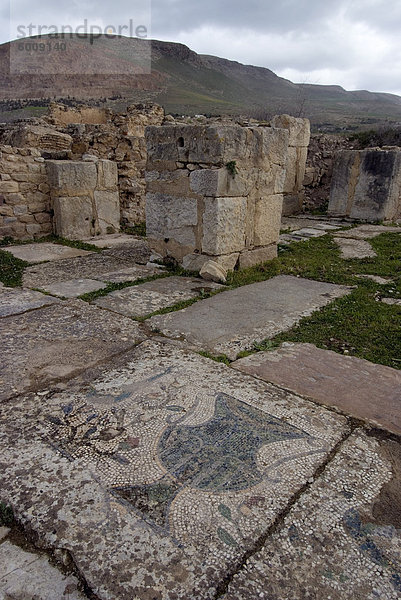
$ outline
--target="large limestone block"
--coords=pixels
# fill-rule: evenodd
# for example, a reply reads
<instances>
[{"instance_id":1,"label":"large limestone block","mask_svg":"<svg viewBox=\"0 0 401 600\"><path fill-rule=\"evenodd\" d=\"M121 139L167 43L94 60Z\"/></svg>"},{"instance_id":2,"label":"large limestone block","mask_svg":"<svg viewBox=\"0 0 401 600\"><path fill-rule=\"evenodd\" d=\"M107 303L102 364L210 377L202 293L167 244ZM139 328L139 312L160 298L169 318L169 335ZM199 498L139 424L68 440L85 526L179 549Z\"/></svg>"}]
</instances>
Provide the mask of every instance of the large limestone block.
<instances>
[{"instance_id":1,"label":"large limestone block","mask_svg":"<svg viewBox=\"0 0 401 600\"><path fill-rule=\"evenodd\" d=\"M368 149L363 151L344 151L337 153L334 162L333 173L328 211L330 215L342 216L373 221L398 218L401 214L401 150Z\"/></svg>"},{"instance_id":2,"label":"large limestone block","mask_svg":"<svg viewBox=\"0 0 401 600\"><path fill-rule=\"evenodd\" d=\"M349 216L351 209L359 173L361 153L359 151L347 150L337 151L334 157L333 164L333 171L331 183L329 204L328 209L328 214L334 216Z\"/></svg>"},{"instance_id":3,"label":"large limestone block","mask_svg":"<svg viewBox=\"0 0 401 600\"><path fill-rule=\"evenodd\" d=\"M104 234L105 233L115 233L119 231L120 225L120 210L119 195L117 191L94 191L94 201L96 210L95 213L97 217L96 229L96 233Z\"/></svg>"},{"instance_id":4,"label":"large limestone block","mask_svg":"<svg viewBox=\"0 0 401 600\"><path fill-rule=\"evenodd\" d=\"M363 151L361 155L360 172L350 213L350 218L372 220L394 219L401 216L401 151L397 150L388 151L371 149Z\"/></svg>"},{"instance_id":5,"label":"large limestone block","mask_svg":"<svg viewBox=\"0 0 401 600\"><path fill-rule=\"evenodd\" d=\"M84 196L89 193L93 192L97 185L97 171L96 164L89 162L79 162L64 160L58 161L52 160L47 162L47 168L49 184L52 189L52 194L60 196Z\"/></svg>"},{"instance_id":6,"label":"large limestone block","mask_svg":"<svg viewBox=\"0 0 401 600\"><path fill-rule=\"evenodd\" d=\"M203 217L203 229L202 252L211 255L227 254L241 251L245 246L246 219L247 209L247 202L246 198L241 197L237 198L205 198L205 205Z\"/></svg>"},{"instance_id":7,"label":"large limestone block","mask_svg":"<svg viewBox=\"0 0 401 600\"><path fill-rule=\"evenodd\" d=\"M80 196L78 197L56 197L53 204L54 212L54 225L55 233L64 238L76 240L87 238L94 234L92 200L90 196Z\"/></svg>"},{"instance_id":8,"label":"large limestone block","mask_svg":"<svg viewBox=\"0 0 401 600\"><path fill-rule=\"evenodd\" d=\"M279 236L280 230L283 199L283 195L273 195L261 198L256 201L254 219L254 237L253 241L255 246L265 246L273 243L277 243Z\"/></svg>"},{"instance_id":9,"label":"large limestone block","mask_svg":"<svg viewBox=\"0 0 401 600\"><path fill-rule=\"evenodd\" d=\"M275 243L265 247L256 248L251 250L243 250L239 256L239 265L241 269L248 268L261 263L266 262L273 259L277 257L277 245Z\"/></svg>"},{"instance_id":10,"label":"large limestone block","mask_svg":"<svg viewBox=\"0 0 401 600\"><path fill-rule=\"evenodd\" d=\"M263 169L270 169L272 165L280 165L285 168L287 157L289 138L288 130L271 127L263 127L261 128L256 128L252 130L257 140L257 146L255 154L256 160L256 164Z\"/></svg>"},{"instance_id":11,"label":"large limestone block","mask_svg":"<svg viewBox=\"0 0 401 600\"><path fill-rule=\"evenodd\" d=\"M99 160L97 163L98 178L97 179L97 190L105 190L116 191L118 186L118 172L117 163L113 161L107 160Z\"/></svg>"},{"instance_id":12,"label":"large limestone block","mask_svg":"<svg viewBox=\"0 0 401 600\"><path fill-rule=\"evenodd\" d=\"M59 151L63 152L71 150L72 138L69 134L62 133L50 127L46 127L41 125L17 125L16 128L11 129L9 142L12 146L20 148L39 148L43 150Z\"/></svg>"},{"instance_id":13,"label":"large limestone block","mask_svg":"<svg viewBox=\"0 0 401 600\"><path fill-rule=\"evenodd\" d=\"M238 197L248 195L251 191L253 182L248 172L241 169L235 174L230 173L226 166L219 169L202 169L193 171L190 175L190 186L192 191L203 196L214 197Z\"/></svg>"},{"instance_id":14,"label":"large limestone block","mask_svg":"<svg viewBox=\"0 0 401 600\"><path fill-rule=\"evenodd\" d=\"M148 192L165 194L170 196L185 197L195 197L198 195L190 188L190 172L186 169L179 169L175 171L150 171L145 174L146 183Z\"/></svg>"},{"instance_id":15,"label":"large limestone block","mask_svg":"<svg viewBox=\"0 0 401 600\"><path fill-rule=\"evenodd\" d=\"M177 161L192 162L193 160L213 164L218 164L221 160L224 140L220 138L217 131L213 127L195 126L177 126L152 126L146 128L146 136L148 157L148 161L153 164L168 161Z\"/></svg>"},{"instance_id":16,"label":"large limestone block","mask_svg":"<svg viewBox=\"0 0 401 600\"><path fill-rule=\"evenodd\" d=\"M296 193L302 189L305 172L307 156L307 147L289 147L288 152L286 166L286 171L284 185L284 193Z\"/></svg>"},{"instance_id":17,"label":"large limestone block","mask_svg":"<svg viewBox=\"0 0 401 600\"><path fill-rule=\"evenodd\" d=\"M273 117L271 123L272 127L279 128L283 128L289 130L289 145L295 147L301 146L302 147L308 147L310 140L310 123L308 119L302 118L298 118L284 114Z\"/></svg>"}]
</instances>

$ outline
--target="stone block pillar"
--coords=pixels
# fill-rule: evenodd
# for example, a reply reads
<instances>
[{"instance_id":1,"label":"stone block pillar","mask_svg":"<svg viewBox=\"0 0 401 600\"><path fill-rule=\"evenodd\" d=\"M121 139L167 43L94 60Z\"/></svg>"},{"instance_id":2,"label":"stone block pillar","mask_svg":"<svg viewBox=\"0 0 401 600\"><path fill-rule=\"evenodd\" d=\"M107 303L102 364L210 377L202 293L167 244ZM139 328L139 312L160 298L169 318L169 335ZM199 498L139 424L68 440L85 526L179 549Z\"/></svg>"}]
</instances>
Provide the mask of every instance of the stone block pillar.
<instances>
[{"instance_id":1,"label":"stone block pillar","mask_svg":"<svg viewBox=\"0 0 401 600\"><path fill-rule=\"evenodd\" d=\"M176 126L148 127L146 134L148 156L146 178L147 183L146 210L147 235L153 249L165 256L172 256L187 269L200 270L206 261L213 260L229 271L236 266L245 267L271 259L277 255L277 243L279 235L289 136L288 130L269 127L251 128L217 125L182 125Z\"/></svg>"},{"instance_id":2,"label":"stone block pillar","mask_svg":"<svg viewBox=\"0 0 401 600\"><path fill-rule=\"evenodd\" d=\"M328 215L346 217L370 221L393 220L401 217L401 149L397 147L390 147L382 149L374 148L361 151L353 150L345 150L337 153L334 160L333 171L328 211Z\"/></svg>"},{"instance_id":3,"label":"stone block pillar","mask_svg":"<svg viewBox=\"0 0 401 600\"><path fill-rule=\"evenodd\" d=\"M51 192L51 200L54 213L54 233L68 239L84 239L97 235L118 232L120 225L120 213L117 174L117 164L108 160L96 160L89 162L80 162L64 160L48 160L47 165L48 178Z\"/></svg>"},{"instance_id":4,"label":"stone block pillar","mask_svg":"<svg viewBox=\"0 0 401 600\"><path fill-rule=\"evenodd\" d=\"M283 209L283 216L299 213L302 209L303 197L303 183L305 175L308 148L310 140L310 123L308 119L302 118L296 118L285 114L274 117L271 123L273 127L284 128L289 131L289 147L286 168L286 176L284 186Z\"/></svg>"}]
</instances>

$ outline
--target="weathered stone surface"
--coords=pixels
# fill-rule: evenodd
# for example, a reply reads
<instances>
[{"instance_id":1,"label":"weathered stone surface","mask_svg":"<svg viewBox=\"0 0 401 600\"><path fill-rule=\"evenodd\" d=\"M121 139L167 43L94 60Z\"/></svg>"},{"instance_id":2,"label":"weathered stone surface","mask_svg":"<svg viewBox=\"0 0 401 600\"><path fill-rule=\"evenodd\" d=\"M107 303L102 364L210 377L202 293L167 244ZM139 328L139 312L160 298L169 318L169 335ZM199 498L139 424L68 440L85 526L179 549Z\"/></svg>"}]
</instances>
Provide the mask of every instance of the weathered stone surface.
<instances>
[{"instance_id":1,"label":"weathered stone surface","mask_svg":"<svg viewBox=\"0 0 401 600\"><path fill-rule=\"evenodd\" d=\"M203 169L193 171L190 175L190 182L191 190L202 196L213 197L239 197L248 195L251 191L253 182L248 173L241 170L234 176L225 167L218 169Z\"/></svg>"},{"instance_id":2,"label":"weathered stone surface","mask_svg":"<svg viewBox=\"0 0 401 600\"><path fill-rule=\"evenodd\" d=\"M279 128L283 128L289 130L289 146L302 147L308 147L310 140L310 123L308 119L295 117L285 114L274 116L271 122L272 127Z\"/></svg>"},{"instance_id":3,"label":"weathered stone surface","mask_svg":"<svg viewBox=\"0 0 401 600\"><path fill-rule=\"evenodd\" d=\"M360 225L354 228L343 231L336 233L336 237L341 238L366 239L371 239L383 233L401 233L401 227L394 227L381 225L363 224L365 225Z\"/></svg>"},{"instance_id":4,"label":"weathered stone surface","mask_svg":"<svg viewBox=\"0 0 401 600\"><path fill-rule=\"evenodd\" d=\"M210 260L212 260L221 266L224 270L228 271L233 270L237 263L240 255L238 252L226 255L212 256L201 254L189 254L183 257L182 263L184 269L196 271L200 271L203 265Z\"/></svg>"},{"instance_id":5,"label":"weathered stone surface","mask_svg":"<svg viewBox=\"0 0 401 600\"><path fill-rule=\"evenodd\" d=\"M98 224L98 230L102 233L114 233L119 231L120 227L120 208L118 191L95 191L94 194L95 214L97 215Z\"/></svg>"},{"instance_id":6,"label":"weathered stone surface","mask_svg":"<svg viewBox=\"0 0 401 600\"><path fill-rule=\"evenodd\" d=\"M56 197L53 199L54 219L54 225L55 233L60 236L69 239L76 240L80 240L88 238L92 236L94 232L93 213L93 205L91 196L80 196Z\"/></svg>"},{"instance_id":7,"label":"weathered stone surface","mask_svg":"<svg viewBox=\"0 0 401 600\"><path fill-rule=\"evenodd\" d=\"M230 585L224 600L248 600L252 598L303 600L307 598L330 598L334 600L350 600L370 598L399 599L401 565L399 549L401 544L399 522L400 448L398 442L388 441L380 442L358 430L347 440L329 465L307 492L295 503L279 528L268 540L260 552L250 558Z\"/></svg>"},{"instance_id":8,"label":"weathered stone surface","mask_svg":"<svg viewBox=\"0 0 401 600\"><path fill-rule=\"evenodd\" d=\"M147 236L151 241L151 245L153 239L160 240L164 240L172 237L176 242L189 249L188 253L195 248L195 238L194 227L198 222L197 200L193 198L178 198L162 195L164 194L147 194L146 210L147 230Z\"/></svg>"},{"instance_id":9,"label":"weathered stone surface","mask_svg":"<svg viewBox=\"0 0 401 600\"><path fill-rule=\"evenodd\" d=\"M97 184L96 186L98 190L107 190L114 191L117 189L118 181L118 172L117 163L112 161L106 160L99 160L97 163Z\"/></svg>"},{"instance_id":10,"label":"weathered stone surface","mask_svg":"<svg viewBox=\"0 0 401 600\"><path fill-rule=\"evenodd\" d=\"M340 247L342 257L347 259L358 258L373 257L377 256L376 252L373 249L369 242L361 239L343 238L335 237L334 240Z\"/></svg>"},{"instance_id":11,"label":"weathered stone surface","mask_svg":"<svg viewBox=\"0 0 401 600\"><path fill-rule=\"evenodd\" d=\"M40 389L55 382L71 378L85 369L130 348L144 337L140 332L137 324L131 320L116 316L78 300L62 302L49 298L57 303L52 306L25 313L21 315L11 316L0 319L0 332L2 343L2 352L0 356L0 399L6 399L15 394L34 389Z\"/></svg>"},{"instance_id":12,"label":"weathered stone surface","mask_svg":"<svg viewBox=\"0 0 401 600\"><path fill-rule=\"evenodd\" d=\"M255 540L265 533L283 509L323 462L348 429L344 418L284 391L199 356L179 350L170 344L148 341L128 355L124 364L118 356L112 369L98 369L69 384L64 392L52 394L43 403L35 394L17 399L0 408L2 422L0 466L2 500L12 503L17 519L35 533L40 545L69 549L79 572L84 573L88 585L100 600L165 598L211 600L227 573L236 568L245 553L253 549ZM12 406L13 419L8 418Z\"/></svg>"},{"instance_id":13,"label":"weathered stone surface","mask_svg":"<svg viewBox=\"0 0 401 600\"><path fill-rule=\"evenodd\" d=\"M221 289L220 285L210 282L206 283L199 279L178 277L167 277L120 290L115 291L94 301L96 305L114 312L131 317L143 317L155 311L177 304L182 301L197 297L204 291L212 289Z\"/></svg>"},{"instance_id":14,"label":"weathered stone surface","mask_svg":"<svg viewBox=\"0 0 401 600\"><path fill-rule=\"evenodd\" d=\"M390 305L401 306L401 299L385 297L383 298L381 298L381 302L386 303L384 304Z\"/></svg>"},{"instance_id":15,"label":"weathered stone surface","mask_svg":"<svg viewBox=\"0 0 401 600\"><path fill-rule=\"evenodd\" d=\"M275 335L290 328L303 317L309 315L315 310L325 305L332 300L348 293L350 288L288 276L277 276L270 280L245 286L228 291L197 303L177 313L155 316L149 321L150 325L168 336L185 340L188 345L218 354L223 353L234 360L240 351L251 348L253 343Z\"/></svg>"},{"instance_id":16,"label":"weathered stone surface","mask_svg":"<svg viewBox=\"0 0 401 600\"><path fill-rule=\"evenodd\" d=\"M3 248L3 250L11 253L15 257L32 264L48 261L55 261L61 259L85 256L90 255L92 252L58 244L49 243L32 244L27 244L15 246L8 246Z\"/></svg>"},{"instance_id":17,"label":"weathered stone surface","mask_svg":"<svg viewBox=\"0 0 401 600\"><path fill-rule=\"evenodd\" d=\"M87 195L93 191L97 186L97 171L96 164L89 162L84 162L56 160L56 161L50 160L46 162L49 182L52 189L56 192L57 196L70 196L74 197Z\"/></svg>"},{"instance_id":18,"label":"weathered stone surface","mask_svg":"<svg viewBox=\"0 0 401 600\"><path fill-rule=\"evenodd\" d=\"M0 598L7 600L51 600L65 598L69 600L84 600L85 596L78 589L79 582L76 577L64 575L48 562L46 557L25 551L11 543L7 541L0 545Z\"/></svg>"},{"instance_id":19,"label":"weathered stone surface","mask_svg":"<svg viewBox=\"0 0 401 600\"><path fill-rule=\"evenodd\" d=\"M401 372L395 369L350 356L344 356L331 351L317 348L311 344L286 344L276 350L255 354L237 361L232 366L245 373L253 375L307 397L327 406L333 406L350 415L370 422L394 433L401 434L401 408L399 400L401 396Z\"/></svg>"},{"instance_id":20,"label":"weathered stone surface","mask_svg":"<svg viewBox=\"0 0 401 600\"><path fill-rule=\"evenodd\" d=\"M53 295L68 298L76 298L84 294L102 289L106 287L105 283L91 279L74 279L45 286L41 289Z\"/></svg>"},{"instance_id":21,"label":"weathered stone surface","mask_svg":"<svg viewBox=\"0 0 401 600\"><path fill-rule=\"evenodd\" d=\"M8 535L10 531L10 530L8 527L0 526L0 542L2 542Z\"/></svg>"},{"instance_id":22,"label":"weathered stone surface","mask_svg":"<svg viewBox=\"0 0 401 600\"><path fill-rule=\"evenodd\" d=\"M227 271L224 269L217 263L215 261L209 260L204 264L200 270L199 274L201 278L210 281L221 283L226 283Z\"/></svg>"},{"instance_id":23,"label":"weathered stone surface","mask_svg":"<svg viewBox=\"0 0 401 600\"><path fill-rule=\"evenodd\" d=\"M40 288L45 285L75 279L88 278L86 279L107 280L108 274L112 277L117 272L119 273L124 270L134 268L135 270L139 267L137 263L140 263L140 269L146 264L150 253L146 243L144 243L133 246L121 246L99 253L91 253L87 256L78 257L67 260L54 261L37 265L33 265L25 269L23 277L23 286L28 287Z\"/></svg>"},{"instance_id":24,"label":"weathered stone surface","mask_svg":"<svg viewBox=\"0 0 401 600\"><path fill-rule=\"evenodd\" d=\"M246 198L205 198L205 208L203 216L203 229L202 252L211 255L227 254L242 250L245 245L246 218L247 204Z\"/></svg>"},{"instance_id":25,"label":"weathered stone surface","mask_svg":"<svg viewBox=\"0 0 401 600\"><path fill-rule=\"evenodd\" d=\"M368 149L361 151L342 151L337 154L334 162L332 183L328 210L328 214L346 216L357 219L364 219L372 221L388 220L395 219L401 215L401 151L397 149L390 150L378 149Z\"/></svg>"},{"instance_id":26,"label":"weathered stone surface","mask_svg":"<svg viewBox=\"0 0 401 600\"><path fill-rule=\"evenodd\" d=\"M53 304L59 300L48 296L37 291L29 290L18 288L10 288L2 287L0 291L0 317L6 317L10 315L14 315Z\"/></svg>"},{"instance_id":27,"label":"weathered stone surface","mask_svg":"<svg viewBox=\"0 0 401 600\"><path fill-rule=\"evenodd\" d=\"M139 239L132 235L119 233L111 234L100 236L93 237L86 240L86 242L99 248L112 248L122 246L139 246L143 245L144 241L143 239Z\"/></svg>"},{"instance_id":28,"label":"weathered stone surface","mask_svg":"<svg viewBox=\"0 0 401 600\"><path fill-rule=\"evenodd\" d=\"M282 207L283 203L283 196L281 195L265 196L258 199L255 205L254 228L254 246L267 246L271 244L276 244L278 240L280 231Z\"/></svg>"},{"instance_id":29,"label":"weathered stone surface","mask_svg":"<svg viewBox=\"0 0 401 600\"><path fill-rule=\"evenodd\" d=\"M239 258L239 262L240 268L248 268L261 263L266 262L273 259L277 257L277 247L276 243L266 247L253 249L254 250L243 250L240 254Z\"/></svg>"},{"instance_id":30,"label":"weathered stone surface","mask_svg":"<svg viewBox=\"0 0 401 600\"><path fill-rule=\"evenodd\" d=\"M162 273L164 269L162 266L156 265L149 266L137 265L136 266L119 269L115 271L106 273L100 273L93 276L98 280L107 282L116 283L131 281L135 281L139 279L150 277Z\"/></svg>"}]
</instances>

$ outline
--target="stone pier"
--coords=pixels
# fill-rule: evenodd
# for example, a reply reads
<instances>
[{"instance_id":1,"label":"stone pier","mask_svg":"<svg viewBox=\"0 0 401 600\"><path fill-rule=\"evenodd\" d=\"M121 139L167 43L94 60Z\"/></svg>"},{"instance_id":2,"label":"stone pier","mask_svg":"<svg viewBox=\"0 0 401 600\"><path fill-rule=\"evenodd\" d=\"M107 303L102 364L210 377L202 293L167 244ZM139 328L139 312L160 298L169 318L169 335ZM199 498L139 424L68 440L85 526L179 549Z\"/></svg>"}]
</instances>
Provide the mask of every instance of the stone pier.
<instances>
[{"instance_id":1,"label":"stone pier","mask_svg":"<svg viewBox=\"0 0 401 600\"><path fill-rule=\"evenodd\" d=\"M171 256L187 269L200 270L210 259L228 271L237 266L246 267L274 258L277 254L277 243L279 235L290 133L285 128L263 127L256 128L218 125L148 127L146 132L148 157L146 178L147 182L146 211L147 235L154 250L165 256Z\"/></svg>"}]
</instances>

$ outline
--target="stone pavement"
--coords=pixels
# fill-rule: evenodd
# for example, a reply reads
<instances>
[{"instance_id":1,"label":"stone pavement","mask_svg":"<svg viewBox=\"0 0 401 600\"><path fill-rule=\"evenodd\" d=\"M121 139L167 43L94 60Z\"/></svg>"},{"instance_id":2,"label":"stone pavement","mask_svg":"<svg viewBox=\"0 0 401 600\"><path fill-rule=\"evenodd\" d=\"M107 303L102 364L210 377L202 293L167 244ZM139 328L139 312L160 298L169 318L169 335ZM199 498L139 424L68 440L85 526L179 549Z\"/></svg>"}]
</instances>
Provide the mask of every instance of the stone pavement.
<instances>
[{"instance_id":1,"label":"stone pavement","mask_svg":"<svg viewBox=\"0 0 401 600\"><path fill-rule=\"evenodd\" d=\"M303 345L285 346L270 353L259 353L226 366L199 355L197 349L236 357L239 351L292 326L301 318L349 292L347 287L284 276L232 290L194 278L171 277L149 261L150 253L141 239L112 236L94 241L102 251L61 259L60 250L47 248L47 261L37 265L34 247L24 277L24 289L0 288L0 449L0 502L12 506L17 524L0 530L0 600L194 600L223 600L331 598L335 600L395 599L401 596L401 454L399 438L388 432L400 433L399 371ZM81 294L84 285L103 285L115 282L130 285L89 303L65 296ZM155 317L140 325L130 317L165 308L189 298L200 299L187 309ZM21 529L36 546L18 547ZM316 231L333 231L331 222L316 223ZM60 556L68 558L68 569L54 566ZM201 299L208 290L218 292L214 297ZM135 285L137 279L163 277ZM28 288L47 290L50 296Z\"/></svg>"}]
</instances>

